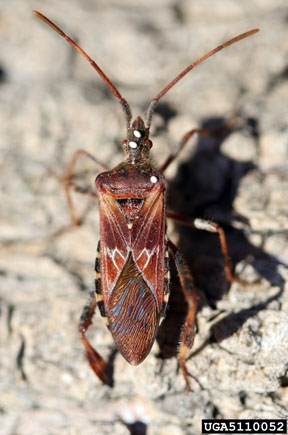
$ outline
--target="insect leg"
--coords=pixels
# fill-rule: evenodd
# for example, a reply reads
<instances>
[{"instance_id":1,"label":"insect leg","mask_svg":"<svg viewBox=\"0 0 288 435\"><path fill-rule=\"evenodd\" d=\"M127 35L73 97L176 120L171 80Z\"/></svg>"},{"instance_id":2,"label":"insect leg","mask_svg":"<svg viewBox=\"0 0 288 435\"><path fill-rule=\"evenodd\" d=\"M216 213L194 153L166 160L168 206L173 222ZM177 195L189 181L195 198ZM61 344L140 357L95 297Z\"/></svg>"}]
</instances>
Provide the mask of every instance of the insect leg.
<instances>
[{"instance_id":1,"label":"insect leg","mask_svg":"<svg viewBox=\"0 0 288 435\"><path fill-rule=\"evenodd\" d=\"M82 343L83 343L88 361L92 369L101 381L105 384L111 387L113 386L113 380L111 371L109 366L92 346L89 342L85 335L85 334L92 322L92 318L94 314L96 306L96 301L94 291L90 293L89 299L84 307L80 320L79 327L79 331Z\"/></svg>"},{"instance_id":2,"label":"insect leg","mask_svg":"<svg viewBox=\"0 0 288 435\"><path fill-rule=\"evenodd\" d=\"M195 323L197 307L199 299L199 295L194 283L192 276L187 263L184 257L177 247L169 240L168 245L170 251L174 259L179 276L181 286L188 306L188 310L181 334L181 338L182 344L178 358L179 365L183 373L186 385L188 391L192 391L189 382L188 373L185 362L188 349L191 349L193 345L195 334Z\"/></svg>"},{"instance_id":3,"label":"insect leg","mask_svg":"<svg viewBox=\"0 0 288 435\"><path fill-rule=\"evenodd\" d=\"M222 125L216 128L211 129L207 128L198 128L192 129L186 133L178 144L175 148L167 158L160 168L162 172L165 171L168 166L177 158L180 153L185 147L191 138L196 134L198 134L202 136L218 138L222 138L234 129L234 128L239 127L239 120L235 120L231 119L226 122Z\"/></svg>"},{"instance_id":4,"label":"insect leg","mask_svg":"<svg viewBox=\"0 0 288 435\"><path fill-rule=\"evenodd\" d=\"M85 151L85 150L80 149L76 151L75 151L71 159L69 164L64 178L66 178L71 179L73 175L74 169L79 158L84 156L93 161L93 163L97 165L100 171L104 171L108 169L108 168L101 163L91 154Z\"/></svg>"},{"instance_id":5,"label":"insect leg","mask_svg":"<svg viewBox=\"0 0 288 435\"><path fill-rule=\"evenodd\" d=\"M98 169L102 171L106 169L94 156L87 152L79 148L73 155L68 166L64 177L59 180L64 186L65 191L68 204L73 223L75 226L79 225L83 222L77 215L73 200L72 201L71 189L78 193L88 195L94 199L98 198L97 194L91 190L87 189L81 187L76 185L73 181L75 167L80 157L85 157L93 161L93 163L97 165Z\"/></svg>"},{"instance_id":6,"label":"insect leg","mask_svg":"<svg viewBox=\"0 0 288 435\"><path fill-rule=\"evenodd\" d=\"M239 283L244 286L257 283L257 281L250 283L234 275L231 265L229 257L227 243L225 233L222 227L212 221L206 220L199 218L193 219L173 213L167 212L167 216L175 221L185 225L191 226L197 229L206 231L214 233L218 233L219 238L222 252L224 259L224 268L225 274L227 281L231 282L235 282Z\"/></svg>"},{"instance_id":7,"label":"insect leg","mask_svg":"<svg viewBox=\"0 0 288 435\"><path fill-rule=\"evenodd\" d=\"M167 158L166 160L160 167L161 172L164 172L171 163L177 158L179 154L184 148L187 144L191 137L195 134L199 134L203 136L214 136L215 132L212 131L207 129L200 128L196 128L189 131L185 134L177 146L171 153Z\"/></svg>"},{"instance_id":8,"label":"insect leg","mask_svg":"<svg viewBox=\"0 0 288 435\"><path fill-rule=\"evenodd\" d=\"M227 243L225 233L222 227L215 223L211 221L198 218L194 220L194 227L198 229L203 230L210 232L217 233L219 237L222 252L224 259L224 268L226 279L230 282L237 282L244 286L249 284L249 282L242 280L238 277L234 275L232 269L229 257Z\"/></svg>"}]
</instances>

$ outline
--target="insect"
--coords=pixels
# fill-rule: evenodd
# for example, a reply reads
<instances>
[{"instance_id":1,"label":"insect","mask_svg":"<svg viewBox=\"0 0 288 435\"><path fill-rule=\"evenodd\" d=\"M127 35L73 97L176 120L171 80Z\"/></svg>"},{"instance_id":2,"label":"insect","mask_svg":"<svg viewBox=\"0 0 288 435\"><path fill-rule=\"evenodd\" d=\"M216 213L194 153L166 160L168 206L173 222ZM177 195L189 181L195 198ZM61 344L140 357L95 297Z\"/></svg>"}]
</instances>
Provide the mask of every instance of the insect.
<instances>
[{"instance_id":1,"label":"insect","mask_svg":"<svg viewBox=\"0 0 288 435\"><path fill-rule=\"evenodd\" d=\"M103 383L113 387L113 377L109 365L91 345L85 335L97 306L109 329L119 351L130 364L138 365L147 357L154 342L160 322L165 317L170 291L169 258L174 259L187 305L187 314L181 332L182 345L178 357L179 365L183 373L187 388L190 392L189 377L185 362L188 349L192 348L195 332L195 320L198 301L199 297L186 261L181 252L166 236L166 216L199 229L218 233L225 262L225 272L228 280L246 284L233 275L229 260L225 235L221 227L212 222L201 219L192 220L170 213L165 213L165 181L163 173L195 133L206 133L200 129L194 129L185 134L175 149L158 170L149 158L152 145L149 135L153 114L160 99L192 69L217 52L257 32L257 28L237 36L212 50L190 65L165 86L151 102L146 111L146 123L139 115L131 124L132 113L129 105L107 76L82 48L51 21L39 12L33 13L64 38L87 59L119 101L124 112L127 128L127 137L122 143L125 160L112 169L101 173L97 176L95 182L98 193L91 195L98 198L100 205L100 237L95 265L95 289L83 311L80 321L79 330L90 366ZM95 158L81 149L73 155L64 180L68 202L74 223L79 224L70 194L72 189L85 194L72 180L74 167L79 157L85 155L97 163Z\"/></svg>"}]
</instances>

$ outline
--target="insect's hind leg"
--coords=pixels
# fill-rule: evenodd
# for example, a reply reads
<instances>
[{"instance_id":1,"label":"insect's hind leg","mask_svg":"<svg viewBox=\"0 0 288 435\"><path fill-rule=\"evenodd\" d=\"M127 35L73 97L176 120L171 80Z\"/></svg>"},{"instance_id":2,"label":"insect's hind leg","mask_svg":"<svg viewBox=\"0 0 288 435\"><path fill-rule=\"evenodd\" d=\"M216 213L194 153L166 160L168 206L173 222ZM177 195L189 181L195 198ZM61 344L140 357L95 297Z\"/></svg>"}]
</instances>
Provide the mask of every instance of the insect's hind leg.
<instances>
[{"instance_id":1,"label":"insect's hind leg","mask_svg":"<svg viewBox=\"0 0 288 435\"><path fill-rule=\"evenodd\" d=\"M168 212L166 216L181 224L193 227L197 229L219 234L218 235L222 252L224 260L224 269L226 278L228 282L236 282L244 286L258 283L259 281L257 280L253 282L248 282L239 278L239 277L234 275L229 257L227 242L226 238L225 233L222 227L215 223L211 221L200 218L191 218Z\"/></svg>"},{"instance_id":2,"label":"insect's hind leg","mask_svg":"<svg viewBox=\"0 0 288 435\"><path fill-rule=\"evenodd\" d=\"M99 354L92 346L86 337L85 334L92 322L92 318L94 314L96 306L96 300L94 291L92 291L89 296L89 299L85 305L80 319L79 328L80 337L85 349L87 359L91 367L94 372L103 383L113 388L113 377L111 367L103 359Z\"/></svg>"},{"instance_id":3,"label":"insect's hind leg","mask_svg":"<svg viewBox=\"0 0 288 435\"><path fill-rule=\"evenodd\" d=\"M188 349L191 349L193 345L195 336L195 329L196 313L199 300L199 295L194 283L189 267L183 255L176 246L169 239L168 243L168 247L174 259L179 276L181 287L185 297L186 303L187 301L188 310L182 330L181 335L181 341L182 343L178 358L180 368L182 370L186 385L188 391L192 391L189 380L187 368L185 363Z\"/></svg>"},{"instance_id":4,"label":"insect's hind leg","mask_svg":"<svg viewBox=\"0 0 288 435\"><path fill-rule=\"evenodd\" d=\"M232 282L236 282L244 286L249 285L248 281L243 280L236 276L233 273L229 257L227 243L225 233L222 227L215 223L211 221L198 218L193 222L196 229L202 230L218 234L220 242L222 252L224 260L224 269L227 281Z\"/></svg>"},{"instance_id":5,"label":"insect's hind leg","mask_svg":"<svg viewBox=\"0 0 288 435\"><path fill-rule=\"evenodd\" d=\"M78 193L82 194L87 195L94 199L98 199L98 195L94 191L77 186L73 180L74 173L76 165L80 157L85 157L92 161L96 165L100 171L108 169L102 165L93 155L84 150L80 149L73 154L69 164L65 173L63 177L58 180L63 184L70 212L72 219L73 225L78 226L82 224L82 219L78 217L71 193L72 190Z\"/></svg>"}]
</instances>

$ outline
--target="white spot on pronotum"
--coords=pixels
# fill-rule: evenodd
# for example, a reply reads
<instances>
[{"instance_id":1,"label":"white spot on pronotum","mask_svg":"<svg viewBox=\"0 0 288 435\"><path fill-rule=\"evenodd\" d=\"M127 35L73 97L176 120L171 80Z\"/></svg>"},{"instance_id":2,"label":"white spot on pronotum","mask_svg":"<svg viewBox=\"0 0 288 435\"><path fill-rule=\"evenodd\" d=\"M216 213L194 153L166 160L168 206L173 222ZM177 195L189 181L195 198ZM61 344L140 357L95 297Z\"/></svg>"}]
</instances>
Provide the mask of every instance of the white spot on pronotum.
<instances>
[{"instance_id":1,"label":"white spot on pronotum","mask_svg":"<svg viewBox=\"0 0 288 435\"><path fill-rule=\"evenodd\" d=\"M150 177L150 181L154 184L157 183L158 179L157 177L153 175L153 176Z\"/></svg>"},{"instance_id":2,"label":"white spot on pronotum","mask_svg":"<svg viewBox=\"0 0 288 435\"><path fill-rule=\"evenodd\" d=\"M137 130L134 130L133 133L135 137L140 138L141 138L141 132Z\"/></svg>"},{"instance_id":3,"label":"white spot on pronotum","mask_svg":"<svg viewBox=\"0 0 288 435\"><path fill-rule=\"evenodd\" d=\"M130 148L135 149L136 149L138 145L137 144L136 142L132 141L130 141L129 144Z\"/></svg>"}]
</instances>

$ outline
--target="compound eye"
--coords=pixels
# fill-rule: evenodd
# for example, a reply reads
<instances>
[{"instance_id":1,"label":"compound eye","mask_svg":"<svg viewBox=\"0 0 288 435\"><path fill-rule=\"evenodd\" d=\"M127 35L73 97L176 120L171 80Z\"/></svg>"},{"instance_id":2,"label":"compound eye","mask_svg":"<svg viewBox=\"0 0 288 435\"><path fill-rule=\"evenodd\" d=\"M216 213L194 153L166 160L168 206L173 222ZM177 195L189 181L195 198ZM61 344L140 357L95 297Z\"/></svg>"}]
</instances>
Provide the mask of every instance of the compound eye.
<instances>
[{"instance_id":1,"label":"compound eye","mask_svg":"<svg viewBox=\"0 0 288 435\"><path fill-rule=\"evenodd\" d=\"M150 149L150 147L151 149L153 144L151 140L147 139L145 142L145 146Z\"/></svg>"}]
</instances>

